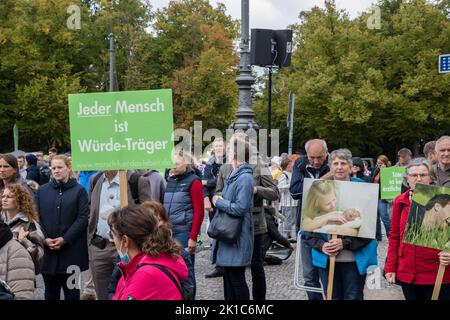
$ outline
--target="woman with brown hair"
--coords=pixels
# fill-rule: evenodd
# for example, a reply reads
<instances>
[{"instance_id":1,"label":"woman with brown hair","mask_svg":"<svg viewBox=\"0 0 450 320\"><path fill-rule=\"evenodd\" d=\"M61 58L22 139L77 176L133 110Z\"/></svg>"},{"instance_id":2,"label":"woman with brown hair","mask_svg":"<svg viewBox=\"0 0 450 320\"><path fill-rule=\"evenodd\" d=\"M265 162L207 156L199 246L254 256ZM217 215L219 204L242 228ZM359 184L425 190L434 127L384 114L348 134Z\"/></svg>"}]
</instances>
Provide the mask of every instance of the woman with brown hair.
<instances>
[{"instance_id":1,"label":"woman with brown hair","mask_svg":"<svg viewBox=\"0 0 450 320\"><path fill-rule=\"evenodd\" d=\"M195 300L195 293L196 289L195 274L194 266L191 259L188 251L182 248L181 255L185 263L188 270L188 275L186 280L182 282L182 286L185 291L185 300ZM159 221L159 225L165 225L172 232L172 225L169 219L169 217L164 207L160 202L156 201L146 201L142 203L142 206L148 210L157 217Z\"/></svg>"},{"instance_id":2,"label":"woman with brown hair","mask_svg":"<svg viewBox=\"0 0 450 320\"><path fill-rule=\"evenodd\" d=\"M113 300L182 300L181 281L187 280L188 272L187 267L181 255L181 247L172 237L172 233L168 225L159 221L157 213L152 209L141 206L133 205L112 212L108 219L113 239L121 260L119 267L122 273Z\"/></svg>"},{"instance_id":3,"label":"woman with brown hair","mask_svg":"<svg viewBox=\"0 0 450 320\"><path fill-rule=\"evenodd\" d=\"M88 226L89 209L87 192L76 180L72 172L69 159L63 155L58 155L53 157L51 162L52 178L50 182L40 187L37 194L38 209L43 233L45 238L44 261L42 270L45 286L45 300L59 300L61 287L64 291L65 300L80 300L80 289L68 287L68 279L73 273L72 269L75 265L81 272L88 269L87 224Z\"/></svg>"},{"instance_id":4,"label":"woman with brown hair","mask_svg":"<svg viewBox=\"0 0 450 320\"><path fill-rule=\"evenodd\" d=\"M18 164L17 159L14 155L10 154L4 154L0 156L0 195L3 194L3 190L7 185L12 184L19 184L26 188L26 189L34 199L34 194L32 190L28 185L25 179L21 178L20 171Z\"/></svg>"},{"instance_id":5,"label":"woman with brown hair","mask_svg":"<svg viewBox=\"0 0 450 320\"><path fill-rule=\"evenodd\" d=\"M39 218L32 199L28 191L23 186L16 184L11 184L4 188L1 201L2 209L0 216L1 220L10 227L15 239L19 241L30 254L35 265L35 271L38 275L44 253L44 237L39 222Z\"/></svg>"}]
</instances>

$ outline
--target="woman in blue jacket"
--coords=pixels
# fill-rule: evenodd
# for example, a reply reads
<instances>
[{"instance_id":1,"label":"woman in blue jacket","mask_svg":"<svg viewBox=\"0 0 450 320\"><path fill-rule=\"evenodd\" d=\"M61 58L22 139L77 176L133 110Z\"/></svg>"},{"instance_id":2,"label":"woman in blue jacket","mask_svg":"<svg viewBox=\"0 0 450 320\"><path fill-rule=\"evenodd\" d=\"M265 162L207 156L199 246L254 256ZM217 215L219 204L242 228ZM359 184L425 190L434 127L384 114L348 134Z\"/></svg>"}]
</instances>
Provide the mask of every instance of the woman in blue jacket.
<instances>
[{"instance_id":1,"label":"woman in blue jacket","mask_svg":"<svg viewBox=\"0 0 450 320\"><path fill-rule=\"evenodd\" d=\"M217 241L214 259L217 266L224 267L224 296L225 300L249 300L250 296L248 286L245 279L245 268L251 264L253 248L253 228L252 211L254 187L252 168L248 163L250 154L250 146L246 135L239 134L233 136L230 142L230 159L233 170L228 178L226 179L224 188L221 195L215 195L213 198L213 204L217 209L233 217L238 217L242 219L242 230L240 235L235 243L228 243L221 241ZM242 154L238 154L238 150L243 150Z\"/></svg>"},{"instance_id":2,"label":"woman in blue jacket","mask_svg":"<svg viewBox=\"0 0 450 320\"><path fill-rule=\"evenodd\" d=\"M306 241L312 248L312 255L313 265L319 268L319 275L326 294L328 279L328 262L330 256L336 256L336 260L333 285L332 300L363 300L363 291L365 283L366 273L367 268L371 265L377 265L377 245L375 240L345 236L340 236L336 239L330 239L331 236L321 233L305 232ZM330 153L331 164L330 168L331 172L322 178L325 179L344 181L365 182L358 178L350 178L350 174L352 165L352 153L347 149L339 149Z\"/></svg>"},{"instance_id":3,"label":"woman in blue jacket","mask_svg":"<svg viewBox=\"0 0 450 320\"><path fill-rule=\"evenodd\" d=\"M68 278L76 272L88 270L87 228L89 215L88 199L86 191L73 177L69 160L65 155L56 155L51 162L52 178L50 182L40 187L37 196L37 201L42 230L45 238L44 257L44 263L42 269L45 287L45 300L59 300L61 288L63 288L65 300L80 300L80 291L75 282L73 288L68 288Z\"/></svg>"}]
</instances>

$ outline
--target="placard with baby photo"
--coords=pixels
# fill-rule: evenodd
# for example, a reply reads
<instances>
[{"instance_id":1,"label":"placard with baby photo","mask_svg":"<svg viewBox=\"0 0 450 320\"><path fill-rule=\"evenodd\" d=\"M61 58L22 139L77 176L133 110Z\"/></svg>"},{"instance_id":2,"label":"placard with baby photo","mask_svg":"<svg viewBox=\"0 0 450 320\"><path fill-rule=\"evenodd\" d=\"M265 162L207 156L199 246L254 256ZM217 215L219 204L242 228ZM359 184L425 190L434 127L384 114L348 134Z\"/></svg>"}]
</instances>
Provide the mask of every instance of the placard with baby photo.
<instances>
[{"instance_id":1,"label":"placard with baby photo","mask_svg":"<svg viewBox=\"0 0 450 320\"><path fill-rule=\"evenodd\" d=\"M329 180L320 180L305 178L304 183L302 203L302 216L301 229L307 231L374 239L375 238L377 213L378 193L379 189L378 184Z\"/></svg>"},{"instance_id":2,"label":"placard with baby photo","mask_svg":"<svg viewBox=\"0 0 450 320\"><path fill-rule=\"evenodd\" d=\"M416 184L412 199L403 241L412 244L425 247L448 251L450 250L450 188L428 185Z\"/></svg>"}]
</instances>

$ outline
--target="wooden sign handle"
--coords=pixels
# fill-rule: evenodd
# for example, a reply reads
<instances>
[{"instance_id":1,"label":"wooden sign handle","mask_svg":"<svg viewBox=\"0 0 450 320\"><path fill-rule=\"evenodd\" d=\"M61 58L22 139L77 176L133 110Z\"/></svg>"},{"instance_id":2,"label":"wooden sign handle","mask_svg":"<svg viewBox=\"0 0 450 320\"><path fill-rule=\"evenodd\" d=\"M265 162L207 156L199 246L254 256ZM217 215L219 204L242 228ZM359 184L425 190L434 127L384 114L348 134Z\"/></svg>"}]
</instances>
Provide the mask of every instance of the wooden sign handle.
<instances>
[{"instance_id":1,"label":"wooden sign handle","mask_svg":"<svg viewBox=\"0 0 450 320\"><path fill-rule=\"evenodd\" d=\"M444 274L445 270L446 267L440 264L436 279L435 284L432 295L432 299L430 300L438 300L441 287Z\"/></svg>"},{"instance_id":2,"label":"wooden sign handle","mask_svg":"<svg viewBox=\"0 0 450 320\"><path fill-rule=\"evenodd\" d=\"M120 191L120 204L121 208L123 208L128 205L128 192L127 187L128 189L128 184L127 180L126 171L122 170L119 171Z\"/></svg>"},{"instance_id":3,"label":"wooden sign handle","mask_svg":"<svg viewBox=\"0 0 450 320\"><path fill-rule=\"evenodd\" d=\"M335 265L336 256L331 256L329 258L330 260L330 264L328 277L327 294L327 300L332 300L333 288L334 277ZM335 234L332 235L332 240L337 239L337 235Z\"/></svg>"}]
</instances>

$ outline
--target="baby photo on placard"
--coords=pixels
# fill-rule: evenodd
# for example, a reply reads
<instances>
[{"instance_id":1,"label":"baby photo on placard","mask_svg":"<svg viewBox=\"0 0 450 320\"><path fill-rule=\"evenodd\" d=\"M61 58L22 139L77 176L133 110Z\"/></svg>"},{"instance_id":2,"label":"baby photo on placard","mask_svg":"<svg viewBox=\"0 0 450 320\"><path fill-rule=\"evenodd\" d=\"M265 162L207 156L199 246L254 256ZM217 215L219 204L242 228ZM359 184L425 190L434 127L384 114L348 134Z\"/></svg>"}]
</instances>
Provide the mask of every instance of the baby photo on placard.
<instances>
[{"instance_id":1,"label":"baby photo on placard","mask_svg":"<svg viewBox=\"0 0 450 320\"><path fill-rule=\"evenodd\" d=\"M305 178L304 185L302 203L302 214L301 229L306 231L374 239L375 238L377 213L378 193L379 189L378 184L329 180L320 180Z\"/></svg>"}]
</instances>

